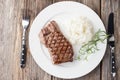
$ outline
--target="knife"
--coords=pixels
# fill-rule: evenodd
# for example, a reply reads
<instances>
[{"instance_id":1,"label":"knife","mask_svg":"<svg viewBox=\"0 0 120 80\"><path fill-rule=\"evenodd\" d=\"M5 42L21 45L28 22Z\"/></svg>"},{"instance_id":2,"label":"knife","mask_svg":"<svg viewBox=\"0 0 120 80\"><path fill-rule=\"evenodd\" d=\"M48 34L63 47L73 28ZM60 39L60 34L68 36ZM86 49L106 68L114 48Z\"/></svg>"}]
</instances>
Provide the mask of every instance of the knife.
<instances>
[{"instance_id":1,"label":"knife","mask_svg":"<svg viewBox=\"0 0 120 80\"><path fill-rule=\"evenodd\" d=\"M110 65L111 69L111 73L113 79L116 75L116 68L115 57L114 52L115 54L115 45L114 32L114 13L110 13L108 21L108 33L109 37L108 38L108 42L110 49L110 63L111 67Z\"/></svg>"}]
</instances>

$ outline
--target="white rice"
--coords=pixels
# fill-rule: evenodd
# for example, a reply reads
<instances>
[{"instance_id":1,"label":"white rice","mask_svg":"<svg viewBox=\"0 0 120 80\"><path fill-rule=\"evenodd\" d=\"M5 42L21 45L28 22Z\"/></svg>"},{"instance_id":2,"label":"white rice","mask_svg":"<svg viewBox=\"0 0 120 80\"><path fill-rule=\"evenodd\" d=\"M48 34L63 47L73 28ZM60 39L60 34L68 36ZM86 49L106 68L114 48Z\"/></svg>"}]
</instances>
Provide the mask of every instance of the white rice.
<instances>
[{"instance_id":1,"label":"white rice","mask_svg":"<svg viewBox=\"0 0 120 80\"><path fill-rule=\"evenodd\" d=\"M62 14L64 15L59 15L54 17L52 20L55 20L58 24L62 33L63 33L65 37L69 40L72 45L82 45L86 43L92 39L94 30L93 27L93 26L89 19L83 16L75 15L71 14L71 15Z\"/></svg>"}]
</instances>

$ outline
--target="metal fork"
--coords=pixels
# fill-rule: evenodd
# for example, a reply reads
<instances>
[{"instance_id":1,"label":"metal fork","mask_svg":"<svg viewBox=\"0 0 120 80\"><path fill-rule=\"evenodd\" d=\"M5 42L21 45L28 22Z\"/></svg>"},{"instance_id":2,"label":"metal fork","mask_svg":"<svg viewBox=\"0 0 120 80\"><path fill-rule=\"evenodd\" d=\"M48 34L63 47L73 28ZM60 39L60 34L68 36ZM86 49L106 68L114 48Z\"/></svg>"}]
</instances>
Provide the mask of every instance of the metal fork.
<instances>
[{"instance_id":1,"label":"metal fork","mask_svg":"<svg viewBox=\"0 0 120 80\"><path fill-rule=\"evenodd\" d=\"M26 15L26 12L23 12L22 25L23 29L22 42L22 49L21 47L22 51L21 49L21 55L20 64L21 68L24 68L25 67L26 59L26 50L27 52L26 47L26 31L29 25L30 21L30 16Z\"/></svg>"}]
</instances>

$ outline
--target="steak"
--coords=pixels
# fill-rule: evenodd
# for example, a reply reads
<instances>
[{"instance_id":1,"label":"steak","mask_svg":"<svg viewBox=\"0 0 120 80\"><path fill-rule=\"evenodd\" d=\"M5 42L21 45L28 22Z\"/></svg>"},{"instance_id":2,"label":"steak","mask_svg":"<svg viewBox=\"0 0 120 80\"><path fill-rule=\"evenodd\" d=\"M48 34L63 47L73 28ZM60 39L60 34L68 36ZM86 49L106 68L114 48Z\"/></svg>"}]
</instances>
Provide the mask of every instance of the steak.
<instances>
[{"instance_id":1,"label":"steak","mask_svg":"<svg viewBox=\"0 0 120 80\"><path fill-rule=\"evenodd\" d=\"M70 43L64 36L61 32L59 28L59 27L55 21L51 21L51 22L47 24L47 25L42 28L39 34L40 42L44 44L48 49L48 50L50 53L50 54L53 64L58 64L66 62L72 62L73 60L73 49L71 44Z\"/></svg>"}]
</instances>

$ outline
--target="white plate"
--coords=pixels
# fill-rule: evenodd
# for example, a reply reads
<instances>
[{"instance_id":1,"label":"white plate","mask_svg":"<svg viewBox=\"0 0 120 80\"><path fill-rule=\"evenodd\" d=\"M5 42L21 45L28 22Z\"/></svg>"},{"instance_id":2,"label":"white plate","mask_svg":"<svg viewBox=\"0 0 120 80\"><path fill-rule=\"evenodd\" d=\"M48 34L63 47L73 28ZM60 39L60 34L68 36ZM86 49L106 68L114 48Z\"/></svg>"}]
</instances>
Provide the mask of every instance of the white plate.
<instances>
[{"instance_id":1,"label":"white plate","mask_svg":"<svg viewBox=\"0 0 120 80\"><path fill-rule=\"evenodd\" d=\"M90 19L90 20L93 24L95 31L97 31L99 29L106 31L105 30L104 26L101 20L97 14L91 9L85 5L83 5L83 4L71 1L63 1L51 5L47 7L38 14L38 15L33 22L33 23L30 30L29 39L29 44L31 53L33 57L36 62L43 70L52 75L61 78L69 79L73 78L77 78L85 75L92 71L94 69L95 69L102 59L105 53L106 47L107 40L106 42L105 40L105 44L102 43L98 45L98 46L100 50L96 52L96 53L89 56L88 61L83 60L81 61L74 60L73 62L69 62L58 65L53 65L50 59L50 57L48 51L40 42L38 35L42 27L50 20L57 15L59 15L63 13L67 13L68 14L72 12L76 12L76 13L86 17Z\"/></svg>"}]
</instances>

